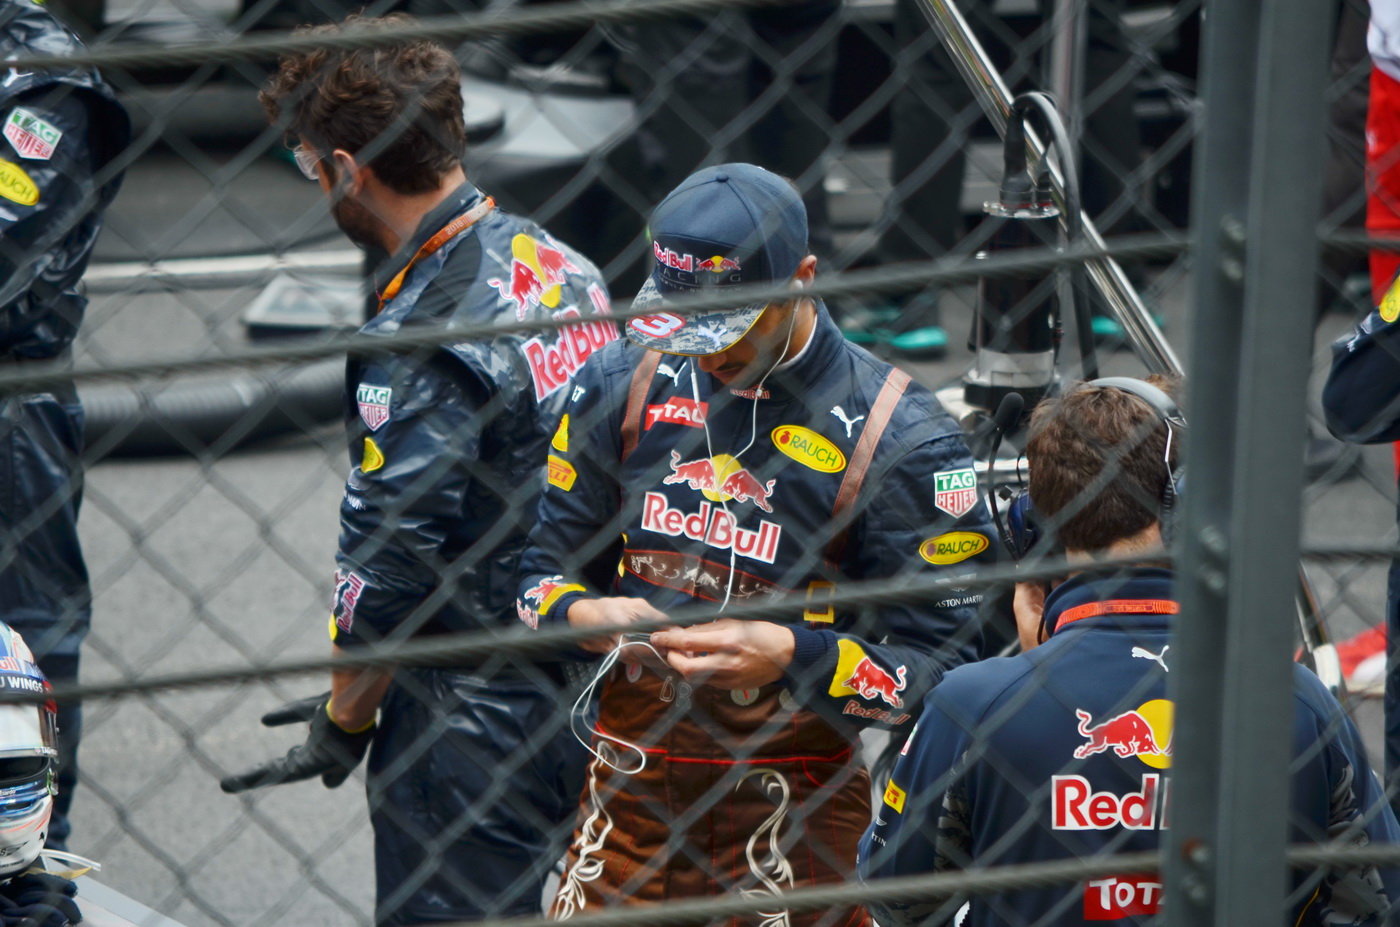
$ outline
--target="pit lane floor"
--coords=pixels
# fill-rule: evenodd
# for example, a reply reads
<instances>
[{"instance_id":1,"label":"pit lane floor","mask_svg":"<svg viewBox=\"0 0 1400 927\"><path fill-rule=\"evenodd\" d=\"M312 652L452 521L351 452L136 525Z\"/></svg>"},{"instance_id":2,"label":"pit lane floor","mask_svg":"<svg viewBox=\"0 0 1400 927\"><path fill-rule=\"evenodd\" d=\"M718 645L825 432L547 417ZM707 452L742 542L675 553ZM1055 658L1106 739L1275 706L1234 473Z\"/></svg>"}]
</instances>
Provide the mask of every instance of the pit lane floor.
<instances>
[{"instance_id":1,"label":"pit lane floor","mask_svg":"<svg viewBox=\"0 0 1400 927\"><path fill-rule=\"evenodd\" d=\"M256 723L260 713L288 699L324 690L322 677L95 702L88 706L72 849L104 862L103 882L186 924L335 925L367 923L372 904L371 842L359 776L334 793L313 782L269 789L236 799L218 791L218 775L286 750L302 736L294 729L265 730ZM348 464L337 424L207 461L184 458L107 460L91 469L81 525L97 601L83 671L85 681L323 655L340 489ZM315 189L286 164L260 158L229 178L199 172L180 155L156 149L133 169L112 212L99 259L238 252L265 248L268 237L295 226L303 233L332 232ZM237 316L259 290L250 288L95 296L79 347L79 363L184 355L214 356L241 343ZM1394 532L1394 484L1388 448L1366 448L1360 477L1307 489L1306 536L1321 539L1391 539ZM1313 571L1335 633L1345 636L1379 619L1384 595L1384 567L1365 565ZM848 237L878 206L883 155L869 152L838 165L836 216ZM954 348L944 362L906 364L925 384L944 386L966 370L971 291L961 287L945 294L942 311ZM1184 356L1189 275L1154 270L1169 337ZM1340 315L1323 319L1314 360L1314 377L1325 371L1327 342L1351 323ZM1369 746L1377 756L1380 704L1371 700L1356 710ZM1108 355L1105 373L1142 373L1130 354ZM340 247L333 236L318 247Z\"/></svg>"}]
</instances>

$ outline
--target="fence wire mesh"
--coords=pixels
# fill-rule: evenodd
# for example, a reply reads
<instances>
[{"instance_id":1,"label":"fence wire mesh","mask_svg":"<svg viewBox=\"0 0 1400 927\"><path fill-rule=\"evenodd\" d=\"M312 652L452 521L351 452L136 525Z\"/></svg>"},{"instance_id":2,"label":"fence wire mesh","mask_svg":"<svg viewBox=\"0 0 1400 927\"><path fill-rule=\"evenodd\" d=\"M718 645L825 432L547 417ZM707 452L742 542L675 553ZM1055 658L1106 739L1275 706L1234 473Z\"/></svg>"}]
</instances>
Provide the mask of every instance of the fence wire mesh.
<instances>
[{"instance_id":1,"label":"fence wire mesh","mask_svg":"<svg viewBox=\"0 0 1400 927\"><path fill-rule=\"evenodd\" d=\"M1152 538L1129 555L1085 540L1084 525L1171 523L1164 457L1179 461L1188 432L1124 393L1131 420L1114 431L1068 415L1054 448L1026 449L1029 407L1084 375L1178 374L1171 351L1191 361L1196 277L1246 270L1191 246L1188 225L1203 103L1201 0L590 0L553 4L424 0L49 0L4 0L0 202L0 617L23 632L53 682L61 732L59 843L103 863L102 880L183 924L533 923L546 915L599 923L861 924L946 923L1060 924L1158 917L1174 748L1172 635L1161 576L1134 569L1171 560ZM1324 682L1299 681L1294 803L1284 806L1292 870L1277 917L1378 916L1398 890L1394 823L1366 768L1383 769L1386 569L1396 543L1391 453L1327 438L1321 396L1336 340L1382 300L1365 262L1400 252L1377 215L1390 151L1363 133L1377 112L1364 2L1329 3L1328 160L1321 210L1313 312L1314 348L1308 407L1256 405L1309 428L1303 516L1296 656ZM789 269L751 281L756 255L711 240L653 245L655 206L696 168L730 162L762 164L799 190L817 274L794 300ZM338 790L305 781L226 794L219 784L307 740L307 724L262 730L258 716L323 689L334 671L340 703L383 700L373 738L331 727L321 768L357 766ZM1055 145L1059 188L1013 218L988 214L1021 147L1003 145L969 65L1021 92L1051 90L1068 130L1062 140L1033 112L1024 124ZM696 357L618 352L625 329L661 340L688 324L720 346L715 312L739 305L794 321L769 347L796 357L764 379ZM467 193L430 215L410 183L443 140L430 51L395 62L396 49L438 41L460 67ZM1030 458L1075 474L1017 563L1002 548ZM1045 606L1068 621L1023 657L1012 596L1080 572L1063 547L1101 559ZM696 627L657 654L637 640L610 656L583 619L604 607L578 592L615 596L637 632ZM656 269L702 291L658 309L632 297ZM257 99L289 54L311 62L270 118ZM391 284L419 243L469 208L473 225ZM939 39L939 8L959 11L986 61ZM1030 219L1052 198L1072 229L1081 212L1105 243ZM334 32L293 32L355 13L417 17ZM1127 301L1076 268L1110 259L1123 269ZM375 179L346 193L343 137ZM368 103L384 73L413 75L397 99ZM86 44L35 39L50 11ZM1247 473L1190 473L1190 485L1237 485ZM361 86L345 79L352 50L375 65ZM1026 415L996 413L1012 389L1026 397ZM321 702L293 719L327 731ZM742 286L698 288L707 271Z\"/></svg>"}]
</instances>

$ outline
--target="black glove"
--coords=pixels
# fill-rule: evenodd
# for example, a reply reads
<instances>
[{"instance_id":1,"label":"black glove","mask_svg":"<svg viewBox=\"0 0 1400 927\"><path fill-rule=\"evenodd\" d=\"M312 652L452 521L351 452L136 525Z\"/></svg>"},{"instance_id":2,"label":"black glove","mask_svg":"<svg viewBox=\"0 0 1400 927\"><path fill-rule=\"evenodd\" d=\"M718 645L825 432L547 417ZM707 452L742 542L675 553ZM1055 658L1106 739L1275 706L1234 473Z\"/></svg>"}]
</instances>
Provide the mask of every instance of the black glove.
<instances>
[{"instance_id":1,"label":"black glove","mask_svg":"<svg viewBox=\"0 0 1400 927\"><path fill-rule=\"evenodd\" d=\"M240 773L223 778L219 784L225 793L236 793L260 787L304 780L319 775L327 788L338 788L361 761L373 737L374 725L357 733L347 732L332 721L326 710L331 695L327 693L291 702L264 715L261 720L263 725L273 727L298 722L310 722L308 735L305 743L290 750L286 755Z\"/></svg>"},{"instance_id":2,"label":"black glove","mask_svg":"<svg viewBox=\"0 0 1400 927\"><path fill-rule=\"evenodd\" d=\"M13 878L0 885L0 924L4 927L67 927L81 922L81 913L73 897L77 890L73 882L55 875L39 872L30 872Z\"/></svg>"}]
</instances>

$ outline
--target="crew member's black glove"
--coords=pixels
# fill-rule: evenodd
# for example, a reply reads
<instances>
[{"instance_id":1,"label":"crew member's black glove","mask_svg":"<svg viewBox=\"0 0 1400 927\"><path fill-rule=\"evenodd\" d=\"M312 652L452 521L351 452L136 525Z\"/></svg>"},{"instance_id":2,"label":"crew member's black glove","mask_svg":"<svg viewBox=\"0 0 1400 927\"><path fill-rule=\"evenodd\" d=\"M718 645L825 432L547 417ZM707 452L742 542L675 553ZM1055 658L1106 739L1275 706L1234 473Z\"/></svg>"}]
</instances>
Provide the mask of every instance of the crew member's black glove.
<instances>
[{"instance_id":1,"label":"crew member's black glove","mask_svg":"<svg viewBox=\"0 0 1400 927\"><path fill-rule=\"evenodd\" d=\"M290 750L286 755L240 773L223 778L219 784L225 793L236 793L260 787L304 780L320 774L325 786L332 788L340 786L362 759L373 737L374 725L355 733L347 732L330 719L327 709L331 695L327 693L288 703L264 715L261 720L265 726L273 727L298 722L310 722L309 732L305 743Z\"/></svg>"},{"instance_id":2,"label":"crew member's black glove","mask_svg":"<svg viewBox=\"0 0 1400 927\"><path fill-rule=\"evenodd\" d=\"M73 882L55 875L39 872L30 872L15 877L0 885L0 924L4 927L67 927L81 922L81 913L74 899L76 888Z\"/></svg>"}]
</instances>

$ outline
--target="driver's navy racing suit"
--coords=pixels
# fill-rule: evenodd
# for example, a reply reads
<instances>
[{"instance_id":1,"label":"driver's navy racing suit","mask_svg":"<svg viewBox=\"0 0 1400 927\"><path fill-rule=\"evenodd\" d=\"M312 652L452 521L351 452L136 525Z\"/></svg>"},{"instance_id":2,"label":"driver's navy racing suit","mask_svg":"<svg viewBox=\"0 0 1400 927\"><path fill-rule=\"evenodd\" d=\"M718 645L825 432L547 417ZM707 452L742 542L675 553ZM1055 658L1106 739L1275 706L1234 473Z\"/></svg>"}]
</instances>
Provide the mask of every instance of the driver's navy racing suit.
<instances>
[{"instance_id":1,"label":"driver's navy racing suit","mask_svg":"<svg viewBox=\"0 0 1400 927\"><path fill-rule=\"evenodd\" d=\"M628 777L594 762L555 911L560 917L612 904L739 891L779 894L793 886L846 879L869 812L869 779L854 749L860 728L874 726L908 732L924 695L948 667L976 657L978 595L948 587L871 606L836 605L830 597L852 581L934 580L993 556L990 529L961 430L929 391L845 340L819 302L814 333L800 354L772 373L761 390L730 391L682 357L660 355L620 341L591 358L577 377L564 425L552 444L549 478L524 563L519 609L526 622L566 623L568 607L581 596L642 596L663 612L688 605L736 603L793 590L807 606L773 618L792 627L796 652L783 680L759 689L732 691L688 684L637 666L616 668L603 683L598 728L646 751L646 770ZM783 923L806 924L831 916L789 913L774 901ZM638 757L595 739L625 769ZM852 908L828 923L861 924L864 912Z\"/></svg>"}]
</instances>

